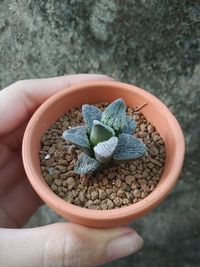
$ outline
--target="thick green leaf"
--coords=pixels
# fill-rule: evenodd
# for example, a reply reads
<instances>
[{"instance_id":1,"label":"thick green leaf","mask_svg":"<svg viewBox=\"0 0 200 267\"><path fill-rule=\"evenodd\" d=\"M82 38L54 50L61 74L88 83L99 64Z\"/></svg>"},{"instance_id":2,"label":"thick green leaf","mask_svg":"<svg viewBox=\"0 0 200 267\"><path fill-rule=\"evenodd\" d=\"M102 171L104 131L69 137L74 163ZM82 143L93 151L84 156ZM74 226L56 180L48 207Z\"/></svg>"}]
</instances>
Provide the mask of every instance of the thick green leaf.
<instances>
[{"instance_id":1,"label":"thick green leaf","mask_svg":"<svg viewBox=\"0 0 200 267\"><path fill-rule=\"evenodd\" d=\"M135 159L139 157L142 157L146 151L146 148L142 141L137 138L133 136L128 134L123 133L119 135L118 140L118 144L113 154L113 159L116 160L120 161L129 160Z\"/></svg>"},{"instance_id":2,"label":"thick green leaf","mask_svg":"<svg viewBox=\"0 0 200 267\"><path fill-rule=\"evenodd\" d=\"M94 106L86 104L82 106L82 113L86 126L88 130L88 132L90 132L92 127L93 122L94 120L98 120L100 121L102 115L102 111Z\"/></svg>"},{"instance_id":3,"label":"thick green leaf","mask_svg":"<svg viewBox=\"0 0 200 267\"><path fill-rule=\"evenodd\" d=\"M106 163L110 161L112 158L113 153L116 147L117 147L118 139L119 138L115 137L116 136L112 137L108 140L103 142L98 143L93 149L94 149L95 158L100 162L102 163Z\"/></svg>"},{"instance_id":4,"label":"thick green leaf","mask_svg":"<svg viewBox=\"0 0 200 267\"><path fill-rule=\"evenodd\" d=\"M129 116L126 116L126 121L125 125L122 130L122 133L124 133L132 135L134 132L137 126L137 125L133 118Z\"/></svg>"},{"instance_id":5,"label":"thick green leaf","mask_svg":"<svg viewBox=\"0 0 200 267\"><path fill-rule=\"evenodd\" d=\"M83 151L89 155L92 155L93 153L87 134L87 128L83 126L76 126L78 127L71 128L67 130L63 133L63 138L68 141L76 145L79 149Z\"/></svg>"},{"instance_id":6,"label":"thick green leaf","mask_svg":"<svg viewBox=\"0 0 200 267\"><path fill-rule=\"evenodd\" d=\"M115 135L115 134L114 130L110 127L106 125L99 121L95 120L94 119L90 135L90 141L93 146L97 145L100 141L101 142L105 141L109 139L113 136Z\"/></svg>"},{"instance_id":7,"label":"thick green leaf","mask_svg":"<svg viewBox=\"0 0 200 267\"><path fill-rule=\"evenodd\" d=\"M74 168L74 172L78 174L88 174L93 172L97 170L102 166L100 162L99 162L93 158L89 157L87 154L83 153L82 152L78 159L76 163Z\"/></svg>"},{"instance_id":8,"label":"thick green leaf","mask_svg":"<svg viewBox=\"0 0 200 267\"><path fill-rule=\"evenodd\" d=\"M123 100L124 99L118 99L113 102L106 108L102 114L101 121L103 123L111 127L116 131L118 131L122 130L126 122L126 106Z\"/></svg>"}]
</instances>

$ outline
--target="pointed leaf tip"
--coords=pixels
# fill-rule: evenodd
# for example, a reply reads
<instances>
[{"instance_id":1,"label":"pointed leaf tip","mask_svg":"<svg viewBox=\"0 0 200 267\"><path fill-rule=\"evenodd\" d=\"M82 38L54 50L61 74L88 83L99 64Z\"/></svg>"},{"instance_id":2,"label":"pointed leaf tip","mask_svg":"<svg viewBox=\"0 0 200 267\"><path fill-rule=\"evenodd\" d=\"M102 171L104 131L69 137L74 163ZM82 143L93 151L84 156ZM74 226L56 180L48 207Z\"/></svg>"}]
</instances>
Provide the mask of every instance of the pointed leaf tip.
<instances>
[{"instance_id":1,"label":"pointed leaf tip","mask_svg":"<svg viewBox=\"0 0 200 267\"><path fill-rule=\"evenodd\" d=\"M94 106L86 104L82 106L82 113L84 120L85 123L88 130L88 132L90 132L92 128L92 125L94 120L98 120L100 121L102 115L102 111Z\"/></svg>"},{"instance_id":2,"label":"pointed leaf tip","mask_svg":"<svg viewBox=\"0 0 200 267\"><path fill-rule=\"evenodd\" d=\"M96 160L95 159L90 157L86 154L82 152L78 159L76 163L74 168L74 172L77 174L88 174L93 172L97 170L101 167L101 163Z\"/></svg>"},{"instance_id":3,"label":"pointed leaf tip","mask_svg":"<svg viewBox=\"0 0 200 267\"><path fill-rule=\"evenodd\" d=\"M86 127L82 126L76 126L78 127L71 128L67 130L63 133L63 137L65 140L70 142L74 144L80 149L86 153L90 155L93 153L91 149L89 140L87 135L87 131Z\"/></svg>"},{"instance_id":4,"label":"pointed leaf tip","mask_svg":"<svg viewBox=\"0 0 200 267\"><path fill-rule=\"evenodd\" d=\"M101 121L103 123L111 127L116 131L119 131L124 127L126 119L126 106L122 98L120 98L111 103L104 111L102 114Z\"/></svg>"},{"instance_id":5,"label":"pointed leaf tip","mask_svg":"<svg viewBox=\"0 0 200 267\"><path fill-rule=\"evenodd\" d=\"M118 144L113 154L113 159L116 160L130 160L135 159L139 157L142 157L146 151L146 147L142 141L137 138L133 136L128 134L123 133L119 135L118 140Z\"/></svg>"}]
</instances>

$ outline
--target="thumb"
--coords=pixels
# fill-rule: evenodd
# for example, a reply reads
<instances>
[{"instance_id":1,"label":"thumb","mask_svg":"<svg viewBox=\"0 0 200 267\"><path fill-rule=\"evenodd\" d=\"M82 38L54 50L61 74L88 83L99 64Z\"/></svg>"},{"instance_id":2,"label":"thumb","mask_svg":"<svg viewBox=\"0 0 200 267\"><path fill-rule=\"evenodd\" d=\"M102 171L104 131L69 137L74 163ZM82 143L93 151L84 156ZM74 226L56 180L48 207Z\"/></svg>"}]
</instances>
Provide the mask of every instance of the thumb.
<instances>
[{"instance_id":1,"label":"thumb","mask_svg":"<svg viewBox=\"0 0 200 267\"><path fill-rule=\"evenodd\" d=\"M135 252L140 249L143 243L142 239L135 231L128 227L123 227L111 229L99 229L89 228L69 223L58 223L38 228L17 230L9 229L1 229L0 232L1 239L0 240L0 258L1 266L14 267L36 267L40 266L49 267L90 267L105 263L128 255Z\"/></svg>"}]
</instances>

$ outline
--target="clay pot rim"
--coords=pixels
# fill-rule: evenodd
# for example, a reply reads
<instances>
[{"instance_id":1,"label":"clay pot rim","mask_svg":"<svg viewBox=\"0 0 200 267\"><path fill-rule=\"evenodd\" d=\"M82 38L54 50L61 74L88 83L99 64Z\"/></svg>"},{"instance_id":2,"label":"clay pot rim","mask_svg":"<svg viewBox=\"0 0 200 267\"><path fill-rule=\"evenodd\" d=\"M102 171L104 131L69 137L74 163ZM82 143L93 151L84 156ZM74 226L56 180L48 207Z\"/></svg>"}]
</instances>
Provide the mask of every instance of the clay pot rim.
<instances>
[{"instance_id":1,"label":"clay pot rim","mask_svg":"<svg viewBox=\"0 0 200 267\"><path fill-rule=\"evenodd\" d=\"M54 209L59 209L65 211L69 214L82 218L82 217L93 220L102 220L102 221L119 218L133 216L134 213L135 217L141 213L152 209L156 204L154 203L160 203L170 192L173 188L180 174L184 159L185 149L185 143L182 131L176 119L169 109L156 97L152 94L144 90L133 85L114 81L97 81L93 82L87 82L67 88L57 93L44 102L36 111L33 115L28 124L25 132L22 147L22 153L25 170L29 180L35 190L39 195L48 205ZM34 126L35 123L44 111L50 108L51 105L66 94L70 94L79 90L83 90L89 86L92 87L103 86L120 87L124 90L131 91L135 94L144 95L147 100L149 99L153 100L154 104L159 108L159 112L163 113L165 118L172 126L175 142L176 150L175 159L173 163L167 179L163 182L162 188L157 187L146 197L138 202L126 207L108 210L96 210L80 207L66 202L56 195L49 187L48 191L44 181L34 173L32 164L29 160L30 156L28 152L28 147L30 147L30 137L29 133Z\"/></svg>"}]
</instances>

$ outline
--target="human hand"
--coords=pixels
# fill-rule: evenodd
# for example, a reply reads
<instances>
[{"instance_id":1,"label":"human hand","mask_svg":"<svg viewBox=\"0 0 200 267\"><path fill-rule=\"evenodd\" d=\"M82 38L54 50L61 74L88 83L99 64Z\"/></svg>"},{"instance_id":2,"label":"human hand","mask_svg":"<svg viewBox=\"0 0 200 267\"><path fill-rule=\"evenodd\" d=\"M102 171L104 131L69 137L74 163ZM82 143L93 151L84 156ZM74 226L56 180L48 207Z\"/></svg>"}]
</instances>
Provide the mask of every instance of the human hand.
<instances>
[{"instance_id":1,"label":"human hand","mask_svg":"<svg viewBox=\"0 0 200 267\"><path fill-rule=\"evenodd\" d=\"M142 245L142 239L137 235L135 231L128 227L123 227L112 229L92 229L70 223L59 223L37 228L29 229L4 229L7 228L18 228L22 227L42 203L30 185L24 171L21 155L21 146L23 134L28 121L35 110L49 97L59 91L72 85L93 80L108 80L109 78L103 75L70 75L61 77L36 80L26 80L17 82L0 91L0 228L0 265L8 267L37 267L42 266L46 267L63 266L67 267L94 266L128 255L138 250Z\"/></svg>"}]
</instances>

